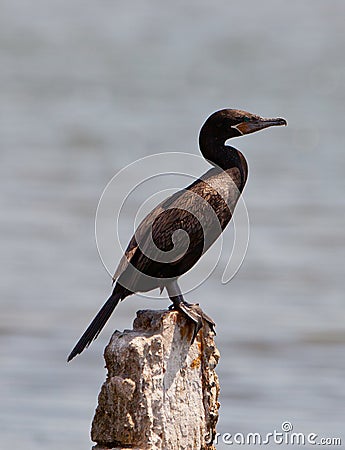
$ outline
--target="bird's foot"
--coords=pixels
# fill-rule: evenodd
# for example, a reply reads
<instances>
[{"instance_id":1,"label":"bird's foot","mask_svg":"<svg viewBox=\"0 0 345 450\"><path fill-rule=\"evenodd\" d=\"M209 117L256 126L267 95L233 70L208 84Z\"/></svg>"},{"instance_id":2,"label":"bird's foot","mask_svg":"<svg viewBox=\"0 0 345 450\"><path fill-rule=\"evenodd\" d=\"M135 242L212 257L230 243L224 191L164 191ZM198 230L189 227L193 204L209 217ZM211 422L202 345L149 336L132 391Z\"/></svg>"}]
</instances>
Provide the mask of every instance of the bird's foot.
<instances>
[{"instance_id":1,"label":"bird's foot","mask_svg":"<svg viewBox=\"0 0 345 450\"><path fill-rule=\"evenodd\" d=\"M183 300L181 301L176 301L168 308L171 310L177 310L184 314L184 315L194 323L194 329L192 338L191 343L193 343L199 331L203 326L203 319L207 322L211 330L215 333L215 324L213 320L207 315L203 312L199 304L191 304Z\"/></svg>"}]
</instances>

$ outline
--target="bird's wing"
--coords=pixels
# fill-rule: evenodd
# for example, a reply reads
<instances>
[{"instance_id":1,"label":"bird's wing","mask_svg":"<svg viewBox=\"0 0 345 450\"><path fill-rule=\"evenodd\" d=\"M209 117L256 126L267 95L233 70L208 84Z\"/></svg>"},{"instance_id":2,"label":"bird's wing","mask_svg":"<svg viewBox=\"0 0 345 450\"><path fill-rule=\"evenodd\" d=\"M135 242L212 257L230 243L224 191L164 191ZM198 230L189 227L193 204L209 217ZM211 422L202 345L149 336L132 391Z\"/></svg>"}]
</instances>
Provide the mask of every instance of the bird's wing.
<instances>
[{"instance_id":1,"label":"bird's wing","mask_svg":"<svg viewBox=\"0 0 345 450\"><path fill-rule=\"evenodd\" d=\"M126 269L134 256L139 247L138 243L137 241L141 242L141 246L143 249L143 241L148 238L147 234L151 229L151 227L157 217L164 211L170 207L174 203L189 189L201 181L198 179L189 186L175 193L163 201L154 208L142 221L139 225L131 239L124 254L123 255L114 274L113 279L114 283Z\"/></svg>"},{"instance_id":2,"label":"bird's wing","mask_svg":"<svg viewBox=\"0 0 345 450\"><path fill-rule=\"evenodd\" d=\"M217 215L227 206L226 199L222 202L223 194L219 194L219 187L213 180L218 180L220 172L216 169L210 169L206 174L186 188L179 191L166 199L154 208L143 220L139 225L126 250L122 257L113 277L113 281L119 278L125 271L135 256L140 258L140 254L148 254L151 260L155 260L155 250L168 251L174 249L173 260L177 260L186 253L185 240L172 242L172 237L175 231L182 229L188 233L190 241L202 243L204 238L203 229L214 226L214 216L208 213L211 207ZM229 170L225 175L225 181L233 179L233 184L237 186L238 170L236 167L235 171ZM198 218L203 218L201 227ZM226 223L230 218L226 212ZM229 192L229 187L224 190Z\"/></svg>"}]
</instances>

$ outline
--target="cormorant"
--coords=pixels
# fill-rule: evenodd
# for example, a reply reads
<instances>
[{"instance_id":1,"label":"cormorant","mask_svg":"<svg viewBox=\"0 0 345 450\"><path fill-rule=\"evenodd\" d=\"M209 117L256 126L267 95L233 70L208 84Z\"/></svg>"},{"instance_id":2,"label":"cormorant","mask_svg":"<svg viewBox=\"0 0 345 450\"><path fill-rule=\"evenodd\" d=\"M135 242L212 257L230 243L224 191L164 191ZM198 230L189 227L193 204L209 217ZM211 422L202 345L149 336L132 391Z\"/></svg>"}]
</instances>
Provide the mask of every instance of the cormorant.
<instances>
[{"instance_id":1,"label":"cormorant","mask_svg":"<svg viewBox=\"0 0 345 450\"><path fill-rule=\"evenodd\" d=\"M248 170L246 159L240 151L225 144L228 139L258 131L268 127L287 125L286 119L281 118L267 119L244 111L233 109L222 109L212 114L204 123L199 133L199 145L202 155L213 167L188 187L174 194L151 211L140 224L130 242L121 260L113 278L115 284L112 294L102 307L82 336L68 357L69 361L84 350L98 335L106 323L119 301L136 292L144 292L157 288L166 289L172 302L171 306L187 316L195 323L193 341L202 324L201 316L213 326L213 321L197 308L185 301L177 281L179 277L190 269L219 236L231 219L233 211L246 183Z\"/></svg>"}]
</instances>

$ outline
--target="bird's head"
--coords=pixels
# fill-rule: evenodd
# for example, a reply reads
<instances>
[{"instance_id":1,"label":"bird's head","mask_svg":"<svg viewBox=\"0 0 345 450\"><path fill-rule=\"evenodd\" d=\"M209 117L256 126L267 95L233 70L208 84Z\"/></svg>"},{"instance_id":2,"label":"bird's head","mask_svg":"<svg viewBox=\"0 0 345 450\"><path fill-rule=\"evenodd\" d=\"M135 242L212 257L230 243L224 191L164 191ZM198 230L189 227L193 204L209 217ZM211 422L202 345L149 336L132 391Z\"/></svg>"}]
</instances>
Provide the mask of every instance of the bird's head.
<instances>
[{"instance_id":1,"label":"bird's head","mask_svg":"<svg viewBox=\"0 0 345 450\"><path fill-rule=\"evenodd\" d=\"M201 130L201 134L207 135L210 139L220 140L224 142L228 139L251 133L273 126L278 126L287 125L287 121L282 118L264 118L254 114L245 111L234 109L222 109L212 114L205 122Z\"/></svg>"}]
</instances>

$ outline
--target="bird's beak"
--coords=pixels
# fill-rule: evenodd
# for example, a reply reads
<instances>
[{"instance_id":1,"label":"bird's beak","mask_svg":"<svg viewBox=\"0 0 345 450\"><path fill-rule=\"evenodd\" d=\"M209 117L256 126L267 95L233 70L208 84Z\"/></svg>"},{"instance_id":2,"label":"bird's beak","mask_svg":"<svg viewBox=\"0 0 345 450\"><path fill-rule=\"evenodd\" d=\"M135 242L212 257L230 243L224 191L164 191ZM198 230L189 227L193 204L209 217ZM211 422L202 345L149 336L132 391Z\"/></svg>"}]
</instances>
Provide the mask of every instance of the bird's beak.
<instances>
[{"instance_id":1,"label":"bird's beak","mask_svg":"<svg viewBox=\"0 0 345 450\"><path fill-rule=\"evenodd\" d=\"M282 118L264 118L259 117L251 119L250 121L243 122L233 127L235 128L243 135L251 133L273 126L287 126L287 121Z\"/></svg>"}]
</instances>

